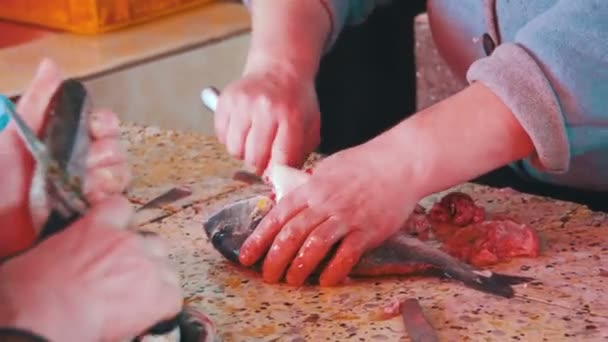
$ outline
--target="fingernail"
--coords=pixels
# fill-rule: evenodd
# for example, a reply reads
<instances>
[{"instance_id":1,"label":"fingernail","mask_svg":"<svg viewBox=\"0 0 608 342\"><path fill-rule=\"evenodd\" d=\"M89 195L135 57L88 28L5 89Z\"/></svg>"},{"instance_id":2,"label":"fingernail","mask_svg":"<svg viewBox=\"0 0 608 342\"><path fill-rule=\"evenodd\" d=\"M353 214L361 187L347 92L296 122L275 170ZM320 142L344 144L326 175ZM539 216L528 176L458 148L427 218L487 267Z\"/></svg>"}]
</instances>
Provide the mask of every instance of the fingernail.
<instances>
[{"instance_id":1,"label":"fingernail","mask_svg":"<svg viewBox=\"0 0 608 342\"><path fill-rule=\"evenodd\" d=\"M110 183L115 181L115 177L113 171L108 168L102 168L95 171L96 175L97 178L98 176L103 185L104 184Z\"/></svg>"},{"instance_id":2,"label":"fingernail","mask_svg":"<svg viewBox=\"0 0 608 342\"><path fill-rule=\"evenodd\" d=\"M103 131L104 127L104 120L96 113L92 115L90 119L90 127L92 131L96 132Z\"/></svg>"},{"instance_id":3,"label":"fingernail","mask_svg":"<svg viewBox=\"0 0 608 342\"><path fill-rule=\"evenodd\" d=\"M252 157L249 155L245 155L245 167L251 172L256 172L256 167Z\"/></svg>"},{"instance_id":4,"label":"fingernail","mask_svg":"<svg viewBox=\"0 0 608 342\"><path fill-rule=\"evenodd\" d=\"M153 257L164 258L168 258L168 251L165 245L163 240L156 234L152 232L139 232L142 239L144 248L148 255Z\"/></svg>"},{"instance_id":5,"label":"fingernail","mask_svg":"<svg viewBox=\"0 0 608 342\"><path fill-rule=\"evenodd\" d=\"M105 134L103 133L116 130L119 126L118 118L114 115L110 115L109 113L96 112L92 114L90 121L91 130L98 134Z\"/></svg>"},{"instance_id":6,"label":"fingernail","mask_svg":"<svg viewBox=\"0 0 608 342\"><path fill-rule=\"evenodd\" d=\"M239 260L243 265L247 266L252 262L250 261L251 257L250 254L245 251L242 248L239 252Z\"/></svg>"},{"instance_id":7,"label":"fingernail","mask_svg":"<svg viewBox=\"0 0 608 342\"><path fill-rule=\"evenodd\" d=\"M38 65L38 67L34 76L34 78L35 78L43 74L44 70L50 67L51 67L52 63L50 59L44 58Z\"/></svg>"},{"instance_id":8,"label":"fingernail","mask_svg":"<svg viewBox=\"0 0 608 342\"><path fill-rule=\"evenodd\" d=\"M167 268L165 272L163 272L163 280L170 285L174 287L179 288L181 287L181 283L179 273L174 270L170 268Z\"/></svg>"}]
</instances>

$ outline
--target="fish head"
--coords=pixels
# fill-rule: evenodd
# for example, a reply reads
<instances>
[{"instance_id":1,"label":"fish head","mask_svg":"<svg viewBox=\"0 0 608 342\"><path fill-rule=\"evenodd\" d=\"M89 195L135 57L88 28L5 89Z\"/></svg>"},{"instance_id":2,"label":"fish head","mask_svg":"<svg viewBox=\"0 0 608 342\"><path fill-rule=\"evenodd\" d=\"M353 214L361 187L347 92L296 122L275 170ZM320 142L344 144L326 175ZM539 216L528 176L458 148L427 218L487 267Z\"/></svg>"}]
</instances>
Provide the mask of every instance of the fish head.
<instances>
[{"instance_id":1,"label":"fish head","mask_svg":"<svg viewBox=\"0 0 608 342\"><path fill-rule=\"evenodd\" d=\"M263 177L265 182L271 189L271 195L258 195L233 202L221 208L209 216L203 224L204 229L208 239L216 250L229 260L235 263L239 263L238 259L240 248L246 240L253 232L262 219L282 197L307 181L311 175L303 171L279 164L271 164Z\"/></svg>"},{"instance_id":2,"label":"fish head","mask_svg":"<svg viewBox=\"0 0 608 342\"><path fill-rule=\"evenodd\" d=\"M216 250L229 260L235 263L239 263L238 259L240 248L246 240L254 231L262 219L271 209L274 205L274 201L271 197L263 195L258 195L252 197L240 200L223 207L211 215L204 221L203 226L206 236Z\"/></svg>"}]
</instances>

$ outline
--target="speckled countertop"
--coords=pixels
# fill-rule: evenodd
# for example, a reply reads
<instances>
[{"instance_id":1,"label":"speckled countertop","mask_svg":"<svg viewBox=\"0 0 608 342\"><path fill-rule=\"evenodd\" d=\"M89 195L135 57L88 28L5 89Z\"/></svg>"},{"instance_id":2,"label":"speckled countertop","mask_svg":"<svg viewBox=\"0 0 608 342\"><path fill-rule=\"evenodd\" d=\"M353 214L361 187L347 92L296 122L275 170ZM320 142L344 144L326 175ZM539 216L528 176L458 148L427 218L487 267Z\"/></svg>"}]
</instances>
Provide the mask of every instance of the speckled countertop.
<instances>
[{"instance_id":1,"label":"speckled countertop","mask_svg":"<svg viewBox=\"0 0 608 342\"><path fill-rule=\"evenodd\" d=\"M135 177L130 195L145 200L159 193L168 186L190 183L203 184L204 192L198 202L158 222L147 224L142 228L158 232L166 238L172 249L171 257L180 272L187 301L207 313L215 322L225 341L408 341L401 319L379 320L375 316L382 305L395 298L416 297L443 341L555 341L608 340L608 249L608 217L576 204L556 201L515 192L509 189L495 189L469 184L459 187L493 213L505 213L534 227L539 231L543 245L542 256L534 260L522 259L498 266L494 270L536 277L537 281L517 288L518 297L510 300L489 296L454 283L426 278L390 278L353 281L346 286L332 288L306 287L294 288L284 285L270 285L263 283L255 273L228 264L207 242L202 229L203 218L219 206L252 193L256 190L231 180L231 173L241 164L229 158L214 138L125 125L123 136L131 154Z\"/></svg>"}]
</instances>

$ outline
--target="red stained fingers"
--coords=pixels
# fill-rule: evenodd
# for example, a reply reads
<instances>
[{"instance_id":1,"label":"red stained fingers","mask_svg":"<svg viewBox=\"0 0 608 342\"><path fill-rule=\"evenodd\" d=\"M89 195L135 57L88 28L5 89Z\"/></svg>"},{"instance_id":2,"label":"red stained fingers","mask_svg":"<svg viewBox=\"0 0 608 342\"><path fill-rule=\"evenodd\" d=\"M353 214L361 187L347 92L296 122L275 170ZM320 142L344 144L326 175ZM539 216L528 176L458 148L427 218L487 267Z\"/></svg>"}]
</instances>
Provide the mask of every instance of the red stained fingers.
<instances>
[{"instance_id":1,"label":"red stained fingers","mask_svg":"<svg viewBox=\"0 0 608 342\"><path fill-rule=\"evenodd\" d=\"M301 247L298 254L291 264L286 275L286 280L288 284L296 286L302 285L310 275L319 265L333 246L348 233L348 226L337 219L332 217L318 225L309 236Z\"/></svg>"}]
</instances>

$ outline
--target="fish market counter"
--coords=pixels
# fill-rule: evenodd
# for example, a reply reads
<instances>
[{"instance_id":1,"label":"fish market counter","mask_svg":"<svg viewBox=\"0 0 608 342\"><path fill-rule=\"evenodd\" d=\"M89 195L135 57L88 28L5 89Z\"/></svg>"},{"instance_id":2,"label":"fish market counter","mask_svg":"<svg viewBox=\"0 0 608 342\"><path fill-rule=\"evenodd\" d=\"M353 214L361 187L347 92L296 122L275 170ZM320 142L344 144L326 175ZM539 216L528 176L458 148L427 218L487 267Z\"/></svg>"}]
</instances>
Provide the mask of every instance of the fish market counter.
<instances>
[{"instance_id":1,"label":"fish market counter","mask_svg":"<svg viewBox=\"0 0 608 342\"><path fill-rule=\"evenodd\" d=\"M490 213L503 213L536 229L541 239L541 256L534 259L519 259L491 268L497 272L534 277L536 281L515 287L517 295L513 300L492 296L465 287L459 283L434 278L412 277L399 277L352 280L348 284L333 288L306 286L300 288L265 284L257 274L231 265L208 243L202 227L203 219L220 206L255 192L255 187L231 179L232 173L242 165L228 156L214 138L190 133L182 133L124 124L123 138L129 149L135 178L128 195L136 205L152 198L173 186L192 185L195 190L196 199L184 205L167 207L139 222L140 228L157 232L167 240L171 249L171 258L180 272L186 302L206 313L215 323L224 341L409 341L401 318L382 319L380 313L385 305L396 299L417 298L430 323L436 328L441 341L495 341L518 340L523 341L608 340L608 217L579 205L520 193L507 189L496 189L469 184L457 188L470 195ZM425 200L428 204L437 200L436 196Z\"/></svg>"}]
</instances>

